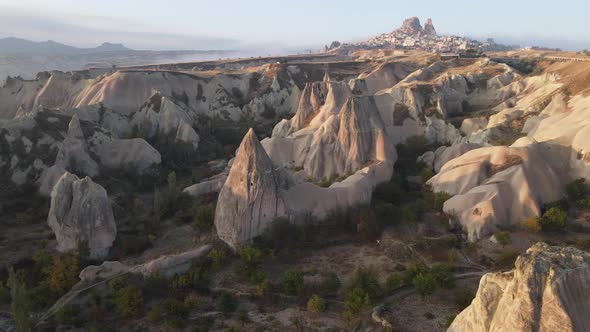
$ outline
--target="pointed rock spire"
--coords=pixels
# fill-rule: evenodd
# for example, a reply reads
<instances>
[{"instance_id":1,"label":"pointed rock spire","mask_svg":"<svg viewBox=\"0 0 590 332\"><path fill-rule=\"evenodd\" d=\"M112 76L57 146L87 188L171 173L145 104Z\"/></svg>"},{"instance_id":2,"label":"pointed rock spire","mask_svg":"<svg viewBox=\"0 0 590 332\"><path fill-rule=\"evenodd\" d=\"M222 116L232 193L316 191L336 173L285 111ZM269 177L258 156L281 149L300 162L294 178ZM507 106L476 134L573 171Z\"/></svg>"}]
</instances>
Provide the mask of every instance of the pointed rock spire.
<instances>
[{"instance_id":1,"label":"pointed rock spire","mask_svg":"<svg viewBox=\"0 0 590 332\"><path fill-rule=\"evenodd\" d=\"M227 179L219 195L215 218L215 225L219 237L233 248L237 248L247 243L255 237L262 234L274 220L287 215L285 207L275 174L273 164L252 129L250 129L243 139L237 153Z\"/></svg>"},{"instance_id":2,"label":"pointed rock spire","mask_svg":"<svg viewBox=\"0 0 590 332\"><path fill-rule=\"evenodd\" d=\"M74 114L71 119L68 126L68 131L67 133L68 137L79 139L84 139L84 135L81 126L80 121L77 115L75 114Z\"/></svg>"}]
</instances>

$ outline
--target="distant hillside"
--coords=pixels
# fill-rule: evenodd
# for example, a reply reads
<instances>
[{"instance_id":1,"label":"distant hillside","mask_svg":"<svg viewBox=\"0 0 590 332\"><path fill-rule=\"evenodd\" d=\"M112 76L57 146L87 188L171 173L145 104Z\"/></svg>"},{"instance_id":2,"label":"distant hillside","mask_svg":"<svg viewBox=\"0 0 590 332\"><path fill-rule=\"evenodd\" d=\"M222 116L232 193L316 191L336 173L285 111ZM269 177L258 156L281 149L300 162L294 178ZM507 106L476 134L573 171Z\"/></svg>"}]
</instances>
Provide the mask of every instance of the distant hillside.
<instances>
[{"instance_id":1,"label":"distant hillside","mask_svg":"<svg viewBox=\"0 0 590 332\"><path fill-rule=\"evenodd\" d=\"M24 39L10 37L0 39L0 53L5 55L9 54L48 55L67 55L86 54L112 52L121 52L130 51L132 50L121 44L106 43L94 48L79 48L63 44L53 41L36 42Z\"/></svg>"}]
</instances>

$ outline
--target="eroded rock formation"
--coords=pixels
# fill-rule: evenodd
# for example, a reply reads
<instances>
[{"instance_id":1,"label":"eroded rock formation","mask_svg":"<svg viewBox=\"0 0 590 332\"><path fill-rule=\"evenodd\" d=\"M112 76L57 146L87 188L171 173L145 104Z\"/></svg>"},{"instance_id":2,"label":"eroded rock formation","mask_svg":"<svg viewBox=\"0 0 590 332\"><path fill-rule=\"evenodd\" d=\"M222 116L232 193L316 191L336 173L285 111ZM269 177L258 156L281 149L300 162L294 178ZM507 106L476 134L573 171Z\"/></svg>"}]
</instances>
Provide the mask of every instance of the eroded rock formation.
<instances>
[{"instance_id":1,"label":"eroded rock formation","mask_svg":"<svg viewBox=\"0 0 590 332\"><path fill-rule=\"evenodd\" d=\"M427 182L435 192L445 192L454 196L444 204L444 211L450 215L454 216L472 241L480 239L494 232L497 227L516 225L533 216L540 216L542 205L561 198L563 184L558 175L543 157L538 144L530 142L526 137L509 147L502 146L479 148L468 152L444 164L439 173Z\"/></svg>"},{"instance_id":2,"label":"eroded rock formation","mask_svg":"<svg viewBox=\"0 0 590 332\"><path fill-rule=\"evenodd\" d=\"M107 256L117 233L117 229L110 202L105 189L92 181L89 177L81 179L67 171L58 181L51 194L51 204L48 216L48 223L56 236L58 244L57 249L62 252L66 252L74 250L88 249L90 258L95 259L101 259Z\"/></svg>"},{"instance_id":3,"label":"eroded rock formation","mask_svg":"<svg viewBox=\"0 0 590 332\"><path fill-rule=\"evenodd\" d=\"M251 128L244 138L237 151L235 159L226 181L219 195L215 216L215 224L218 236L224 241L234 248L241 246L262 233L275 219L286 216L286 209L275 173L273 164Z\"/></svg>"},{"instance_id":4,"label":"eroded rock formation","mask_svg":"<svg viewBox=\"0 0 590 332\"><path fill-rule=\"evenodd\" d=\"M574 248L553 247L543 243L538 243L530 248L516 260L515 269L509 272L489 273L482 277L476 297L471 304L457 316L447 331L451 332L534 331L590 331L590 296L590 254Z\"/></svg>"}]
</instances>

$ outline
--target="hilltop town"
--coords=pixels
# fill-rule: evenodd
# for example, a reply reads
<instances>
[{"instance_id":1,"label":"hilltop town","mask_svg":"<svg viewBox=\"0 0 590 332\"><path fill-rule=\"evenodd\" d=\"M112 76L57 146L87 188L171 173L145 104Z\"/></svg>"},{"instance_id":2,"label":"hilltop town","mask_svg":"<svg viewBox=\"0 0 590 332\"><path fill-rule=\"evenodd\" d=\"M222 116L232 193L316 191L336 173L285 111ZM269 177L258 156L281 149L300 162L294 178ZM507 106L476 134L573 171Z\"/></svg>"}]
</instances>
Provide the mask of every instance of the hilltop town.
<instances>
[{"instance_id":1,"label":"hilltop town","mask_svg":"<svg viewBox=\"0 0 590 332\"><path fill-rule=\"evenodd\" d=\"M431 18L427 19L426 23L422 26L418 17L412 17L405 20L401 27L390 33L385 33L365 41L349 44L342 44L335 42L325 48L328 51L348 51L358 49L384 49L417 50L442 53L462 53L468 51L474 52L507 51L514 47L498 44L490 38L483 42L468 38L459 36L444 36L438 35Z\"/></svg>"}]
</instances>

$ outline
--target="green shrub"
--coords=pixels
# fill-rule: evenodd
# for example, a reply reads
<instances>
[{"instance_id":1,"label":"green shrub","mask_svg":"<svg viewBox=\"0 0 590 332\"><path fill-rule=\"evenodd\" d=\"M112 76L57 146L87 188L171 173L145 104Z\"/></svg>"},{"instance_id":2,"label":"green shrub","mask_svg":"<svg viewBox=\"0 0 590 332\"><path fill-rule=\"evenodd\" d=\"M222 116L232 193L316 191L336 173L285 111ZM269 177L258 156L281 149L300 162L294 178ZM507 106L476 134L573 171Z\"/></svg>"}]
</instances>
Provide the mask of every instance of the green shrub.
<instances>
[{"instance_id":1,"label":"green shrub","mask_svg":"<svg viewBox=\"0 0 590 332\"><path fill-rule=\"evenodd\" d=\"M420 171L419 176L422 182L422 183L426 183L429 179L433 177L434 175L433 171L428 167L425 167Z\"/></svg>"},{"instance_id":2,"label":"green shrub","mask_svg":"<svg viewBox=\"0 0 590 332\"><path fill-rule=\"evenodd\" d=\"M221 269L221 268L227 259L227 253L225 249L221 247L216 247L211 250L207 256L211 261L211 266L213 270L217 270Z\"/></svg>"},{"instance_id":3,"label":"green shrub","mask_svg":"<svg viewBox=\"0 0 590 332\"><path fill-rule=\"evenodd\" d=\"M286 271L282 279L281 286L282 292L288 295L298 295L303 288L304 284L304 279L302 273L297 271Z\"/></svg>"},{"instance_id":4,"label":"green shrub","mask_svg":"<svg viewBox=\"0 0 590 332\"><path fill-rule=\"evenodd\" d=\"M404 285L404 279L402 274L398 272L394 272L388 276L385 283L385 287L388 292L390 292L394 290L399 287Z\"/></svg>"},{"instance_id":5,"label":"green shrub","mask_svg":"<svg viewBox=\"0 0 590 332\"><path fill-rule=\"evenodd\" d=\"M0 281L0 305L3 304L9 304L11 299L10 294L10 290L5 285L3 281L1 279Z\"/></svg>"},{"instance_id":6,"label":"green shrub","mask_svg":"<svg viewBox=\"0 0 590 332\"><path fill-rule=\"evenodd\" d=\"M345 305L347 309L351 314L355 315L359 313L364 309L369 306L371 302L369 294L361 288L355 288L350 289L347 293L345 297Z\"/></svg>"},{"instance_id":7,"label":"green shrub","mask_svg":"<svg viewBox=\"0 0 590 332\"><path fill-rule=\"evenodd\" d=\"M185 316L188 312L188 308L184 302L179 300L175 298L168 298L162 302L162 307L167 314L173 316L181 316L179 317Z\"/></svg>"},{"instance_id":8,"label":"green shrub","mask_svg":"<svg viewBox=\"0 0 590 332\"><path fill-rule=\"evenodd\" d=\"M590 208L590 197L588 197L578 200L578 204L586 208Z\"/></svg>"},{"instance_id":9,"label":"green shrub","mask_svg":"<svg viewBox=\"0 0 590 332\"><path fill-rule=\"evenodd\" d=\"M416 290L423 298L432 294L433 294L436 289L436 281L433 275L429 273L420 273L412 280L412 284Z\"/></svg>"},{"instance_id":10,"label":"green shrub","mask_svg":"<svg viewBox=\"0 0 590 332\"><path fill-rule=\"evenodd\" d=\"M240 264L236 266L238 273L244 275L250 279L254 279L262 262L263 254L261 250L257 248L251 247L245 247L240 249L238 253L240 257Z\"/></svg>"},{"instance_id":11,"label":"green shrub","mask_svg":"<svg viewBox=\"0 0 590 332\"><path fill-rule=\"evenodd\" d=\"M417 215L415 206L412 204L403 204L400 208L400 217L403 222L410 223L416 223L417 221Z\"/></svg>"},{"instance_id":12,"label":"green shrub","mask_svg":"<svg viewBox=\"0 0 590 332\"><path fill-rule=\"evenodd\" d=\"M62 255L54 255L49 266L45 268L44 273L49 286L53 291L62 292L69 290L72 286L78 282L79 268L77 256L70 254L66 254Z\"/></svg>"},{"instance_id":13,"label":"green shrub","mask_svg":"<svg viewBox=\"0 0 590 332\"><path fill-rule=\"evenodd\" d=\"M523 222L522 227L527 231L533 233L537 233L541 231L542 230L540 218L535 216L528 219Z\"/></svg>"},{"instance_id":14,"label":"green shrub","mask_svg":"<svg viewBox=\"0 0 590 332\"><path fill-rule=\"evenodd\" d=\"M245 309L247 308L240 307L237 311L237 318L239 322L243 325L249 322L250 320L248 313L249 312Z\"/></svg>"},{"instance_id":15,"label":"green shrub","mask_svg":"<svg viewBox=\"0 0 590 332\"><path fill-rule=\"evenodd\" d=\"M418 275L418 274L427 272L427 268L425 264L421 263L416 263L411 265L404 271L402 275L404 284L412 284L413 279Z\"/></svg>"},{"instance_id":16,"label":"green shrub","mask_svg":"<svg viewBox=\"0 0 590 332\"><path fill-rule=\"evenodd\" d=\"M515 251L508 251L499 255L499 256L496 261L496 266L502 268L509 268L511 269L515 267L515 262L517 258L519 255L519 253Z\"/></svg>"},{"instance_id":17,"label":"green shrub","mask_svg":"<svg viewBox=\"0 0 590 332\"><path fill-rule=\"evenodd\" d=\"M269 278L264 278L257 282L256 287L256 295L261 296L261 297L267 295L268 292L270 288L270 281L267 279Z\"/></svg>"},{"instance_id":18,"label":"green shrub","mask_svg":"<svg viewBox=\"0 0 590 332\"><path fill-rule=\"evenodd\" d=\"M130 285L116 291L115 296L115 307L117 314L121 317L134 317L139 315L143 309L144 302L143 301L143 294L141 289L134 285Z\"/></svg>"},{"instance_id":19,"label":"green shrub","mask_svg":"<svg viewBox=\"0 0 590 332\"><path fill-rule=\"evenodd\" d=\"M319 286L319 289L320 295L325 296L333 295L333 294L337 293L340 287L341 283L338 277L335 273L328 273L323 279Z\"/></svg>"},{"instance_id":20,"label":"green shrub","mask_svg":"<svg viewBox=\"0 0 590 332\"><path fill-rule=\"evenodd\" d=\"M441 263L437 263L432 266L429 273L433 276L437 286L445 288L454 288L454 276L450 268L447 264Z\"/></svg>"},{"instance_id":21,"label":"green shrub","mask_svg":"<svg viewBox=\"0 0 590 332\"><path fill-rule=\"evenodd\" d=\"M215 207L211 205L207 205L203 206L199 206L195 212L193 219L193 223L192 224L195 229L200 232L203 233L209 232L213 228L215 216Z\"/></svg>"},{"instance_id":22,"label":"green shrub","mask_svg":"<svg viewBox=\"0 0 590 332\"><path fill-rule=\"evenodd\" d=\"M117 276L108 281L108 285L111 290L116 291L117 291L128 286L128 284L127 279L123 276Z\"/></svg>"},{"instance_id":23,"label":"green shrub","mask_svg":"<svg viewBox=\"0 0 590 332\"><path fill-rule=\"evenodd\" d=\"M301 247L302 243L306 242L308 235L305 226L293 224L286 218L278 218L273 221L263 235L256 238L255 243L257 247L268 249L278 252L296 250Z\"/></svg>"},{"instance_id":24,"label":"green shrub","mask_svg":"<svg viewBox=\"0 0 590 332\"><path fill-rule=\"evenodd\" d=\"M63 325L70 325L76 327L81 327L84 321L81 315L81 309L79 305L66 305L59 309L56 313L56 321Z\"/></svg>"},{"instance_id":25,"label":"green shrub","mask_svg":"<svg viewBox=\"0 0 590 332\"><path fill-rule=\"evenodd\" d=\"M474 297L474 294L470 291L466 289L456 289L453 294L453 301L457 308L457 309L462 310L468 306L472 301Z\"/></svg>"},{"instance_id":26,"label":"green shrub","mask_svg":"<svg viewBox=\"0 0 590 332\"><path fill-rule=\"evenodd\" d=\"M373 270L361 268L357 268L352 274L348 281L348 286L350 290L356 288L362 290L368 295L371 302L379 298L382 294L382 290L376 278L375 273Z\"/></svg>"},{"instance_id":27,"label":"green shrub","mask_svg":"<svg viewBox=\"0 0 590 332\"><path fill-rule=\"evenodd\" d=\"M227 316L235 311L237 307L237 304L233 296L228 293L224 293L218 298L217 303L217 310L218 310Z\"/></svg>"},{"instance_id":28,"label":"green shrub","mask_svg":"<svg viewBox=\"0 0 590 332\"><path fill-rule=\"evenodd\" d=\"M326 307L326 301L318 295L314 294L310 298L307 303L307 310L310 312L315 313L319 313L325 311Z\"/></svg>"},{"instance_id":29,"label":"green shrub","mask_svg":"<svg viewBox=\"0 0 590 332\"><path fill-rule=\"evenodd\" d=\"M453 248L448 252L447 257L448 264L452 266L455 265L458 259L458 253L456 249Z\"/></svg>"},{"instance_id":30,"label":"green shrub","mask_svg":"<svg viewBox=\"0 0 590 332\"><path fill-rule=\"evenodd\" d=\"M32 222L33 218L32 216L26 213L16 213L15 218L17 224L22 225L29 224Z\"/></svg>"},{"instance_id":31,"label":"green shrub","mask_svg":"<svg viewBox=\"0 0 590 332\"><path fill-rule=\"evenodd\" d=\"M494 237L498 244L503 245L503 246L509 244L510 242L510 233L506 231L497 231L494 233Z\"/></svg>"},{"instance_id":32,"label":"green shrub","mask_svg":"<svg viewBox=\"0 0 590 332\"><path fill-rule=\"evenodd\" d=\"M161 309L159 304L154 304L150 309L148 312L147 316L147 320L152 323L153 323L157 322L161 320Z\"/></svg>"},{"instance_id":33,"label":"green shrub","mask_svg":"<svg viewBox=\"0 0 590 332\"><path fill-rule=\"evenodd\" d=\"M434 193L433 202L433 206L434 210L442 212L444 203L452 197L451 195L445 192L436 192L438 193Z\"/></svg>"},{"instance_id":34,"label":"green shrub","mask_svg":"<svg viewBox=\"0 0 590 332\"><path fill-rule=\"evenodd\" d=\"M26 286L26 284L22 279L11 267L9 270L9 274L8 285L11 291L11 296L12 300L11 305L11 312L15 328L17 332L26 332L31 331L31 321L30 317L31 309L31 301Z\"/></svg>"},{"instance_id":35,"label":"green shrub","mask_svg":"<svg viewBox=\"0 0 590 332\"><path fill-rule=\"evenodd\" d=\"M446 317L445 322L445 327L448 328L449 328L455 319L456 317L456 315L450 315Z\"/></svg>"},{"instance_id":36,"label":"green shrub","mask_svg":"<svg viewBox=\"0 0 590 332\"><path fill-rule=\"evenodd\" d=\"M178 194L178 190L176 173L173 171L168 174L167 178L168 186L168 195L169 201L173 202L176 197Z\"/></svg>"},{"instance_id":37,"label":"green shrub","mask_svg":"<svg viewBox=\"0 0 590 332\"><path fill-rule=\"evenodd\" d=\"M545 231L556 231L563 230L566 225L567 215L564 211L557 207L552 207L544 213L540 221L541 223L541 228Z\"/></svg>"},{"instance_id":38,"label":"green shrub","mask_svg":"<svg viewBox=\"0 0 590 332\"><path fill-rule=\"evenodd\" d=\"M586 185L585 183L586 179L584 178L580 178L578 179L573 181L568 184L567 183L566 190L567 196L570 202L576 202L586 197L587 193Z\"/></svg>"},{"instance_id":39,"label":"green shrub","mask_svg":"<svg viewBox=\"0 0 590 332\"><path fill-rule=\"evenodd\" d=\"M394 203L398 202L402 200L405 192L400 183L394 179L386 183L380 184L375 190L374 195L374 200L379 201L390 203Z\"/></svg>"}]
</instances>

